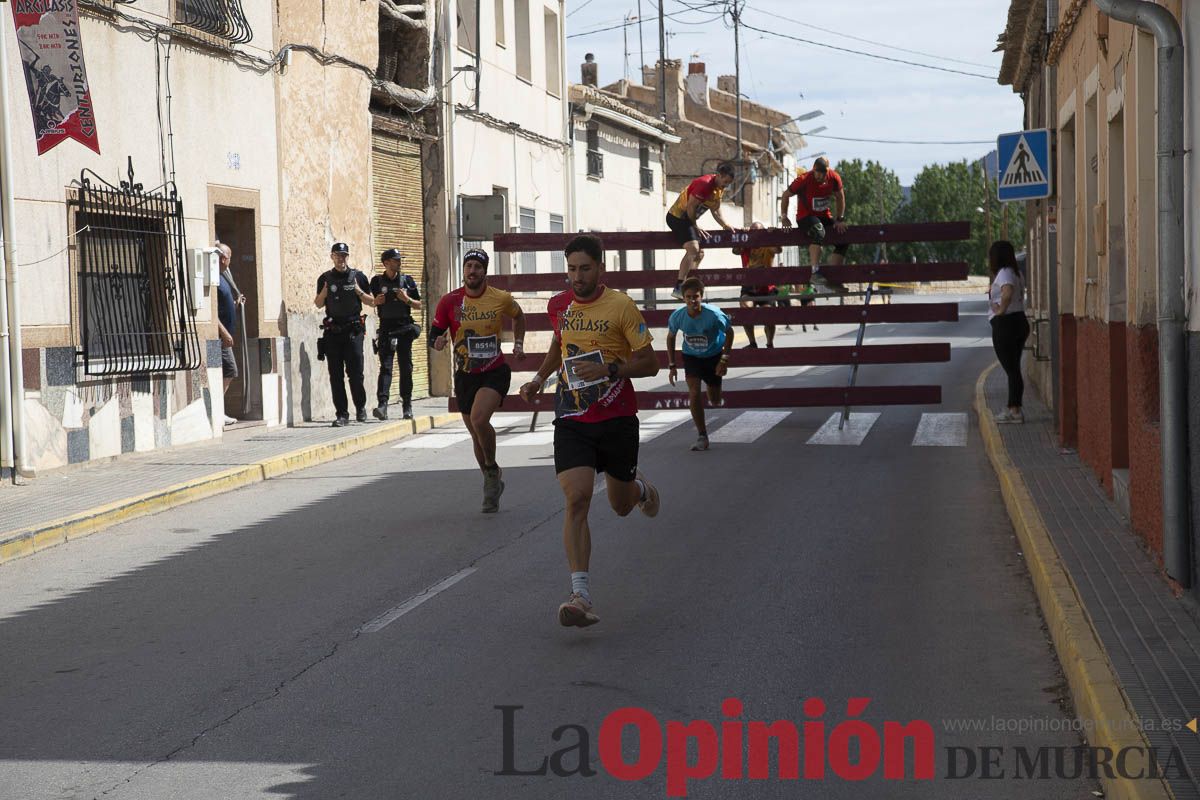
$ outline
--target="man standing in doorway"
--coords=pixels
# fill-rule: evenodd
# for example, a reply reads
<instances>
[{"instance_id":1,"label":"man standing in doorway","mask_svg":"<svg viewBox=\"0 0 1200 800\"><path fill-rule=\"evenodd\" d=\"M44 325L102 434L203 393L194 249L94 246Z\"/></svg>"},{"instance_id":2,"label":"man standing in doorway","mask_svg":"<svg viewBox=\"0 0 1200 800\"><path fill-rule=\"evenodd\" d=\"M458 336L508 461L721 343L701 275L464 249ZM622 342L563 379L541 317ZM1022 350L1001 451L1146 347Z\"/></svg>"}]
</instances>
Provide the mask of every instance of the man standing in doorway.
<instances>
[{"instance_id":1,"label":"man standing in doorway","mask_svg":"<svg viewBox=\"0 0 1200 800\"><path fill-rule=\"evenodd\" d=\"M328 362L331 392L336 414L332 427L343 427L349 424L349 417L345 381L348 376L358 422L367 422L366 395L363 379L364 364L363 347L365 327L362 311L364 302L373 305L375 300L369 293L370 286L364 274L348 265L348 244L338 242L332 246L330 256L334 266L319 277L314 305L326 311L323 327L324 333L319 345L319 357L322 352Z\"/></svg>"},{"instance_id":2,"label":"man standing in doorway","mask_svg":"<svg viewBox=\"0 0 1200 800\"><path fill-rule=\"evenodd\" d=\"M401 273L402 255L398 248L389 248L380 255L384 272L371 277L370 288L379 318L377 349L380 366L377 387L377 405L372 414L381 421L388 419L388 406L391 388L393 362L398 360L400 368L400 388L403 418L412 419L413 366L412 357L412 343L420 334L420 330L413 320L412 311L419 307L421 298L417 284L412 277Z\"/></svg>"},{"instance_id":3,"label":"man standing in doorway","mask_svg":"<svg viewBox=\"0 0 1200 800\"><path fill-rule=\"evenodd\" d=\"M440 352L453 340L455 367L454 391L464 423L471 435L476 459L484 476L483 514L499 511L499 499L504 489L501 469L496 462L496 434L490 419L503 402L511 384L511 370L500 347L504 316L512 319L514 336L513 355L520 361L524 360L525 321L523 312L510 293L487 285L486 277L490 258L485 251L474 249L465 253L463 268L464 286L446 295L439 301L430 330L430 345Z\"/></svg>"},{"instance_id":4,"label":"man standing in doorway","mask_svg":"<svg viewBox=\"0 0 1200 800\"><path fill-rule=\"evenodd\" d=\"M681 285L692 270L698 267L704 256L701 244L710 238L709 234L698 226L699 220L707 210L711 210L714 218L721 227L728 231L733 229L723 219L720 208L724 190L734 182L734 167L728 163L721 163L715 173L702 176L692 181L680 194L666 215L666 221L678 244L685 249L672 296L682 300Z\"/></svg>"},{"instance_id":5,"label":"man standing in doorway","mask_svg":"<svg viewBox=\"0 0 1200 800\"><path fill-rule=\"evenodd\" d=\"M232 254L231 247L219 241L216 246L219 254L220 267L217 293L218 331L222 346L223 395L227 394L230 386L239 373L235 356L233 334L237 327L237 306L245 303L245 297L239 292L235 293L229 274ZM238 420L226 413L224 413L224 425L235 424Z\"/></svg>"},{"instance_id":6,"label":"man standing in doorway","mask_svg":"<svg viewBox=\"0 0 1200 800\"><path fill-rule=\"evenodd\" d=\"M606 473L606 493L612 509L623 518L637 506L648 518L659 514L659 493L638 468L639 438L637 403L631 379L656 375L660 368L644 318L629 296L603 286L604 250L599 238L583 234L571 240L565 249L570 289L553 297L547 306L554 332L550 348L534 379L522 386L520 395L531 403L550 374L559 370L554 428L554 465L565 500L564 543L571 576L571 595L557 610L560 625L585 627L600 621L593 609L588 578L591 544L588 516L597 472Z\"/></svg>"}]
</instances>

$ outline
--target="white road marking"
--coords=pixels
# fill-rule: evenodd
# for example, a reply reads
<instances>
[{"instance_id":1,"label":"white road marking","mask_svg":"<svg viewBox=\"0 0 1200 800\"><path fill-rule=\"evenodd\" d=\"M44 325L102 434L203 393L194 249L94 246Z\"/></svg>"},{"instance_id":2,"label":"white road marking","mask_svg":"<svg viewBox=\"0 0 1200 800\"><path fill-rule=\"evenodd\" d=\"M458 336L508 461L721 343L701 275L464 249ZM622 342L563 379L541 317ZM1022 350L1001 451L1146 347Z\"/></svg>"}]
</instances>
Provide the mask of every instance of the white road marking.
<instances>
[{"instance_id":1,"label":"white road marking","mask_svg":"<svg viewBox=\"0 0 1200 800\"><path fill-rule=\"evenodd\" d=\"M861 445L880 415L879 413L872 413L852 412L844 428L839 431L841 412L837 412L831 416L821 428L808 439L807 444L814 445L845 445L854 446Z\"/></svg>"},{"instance_id":2,"label":"white road marking","mask_svg":"<svg viewBox=\"0 0 1200 800\"><path fill-rule=\"evenodd\" d=\"M639 437L641 443L646 443L673 429L691 418L690 411L671 410L652 414L639 421Z\"/></svg>"},{"instance_id":3,"label":"white road marking","mask_svg":"<svg viewBox=\"0 0 1200 800\"><path fill-rule=\"evenodd\" d=\"M430 599L461 581L476 571L475 567L468 567L442 580L420 593L387 611L363 625L360 629L360 633L371 633L379 631L405 614L413 610Z\"/></svg>"},{"instance_id":4,"label":"white road marking","mask_svg":"<svg viewBox=\"0 0 1200 800\"><path fill-rule=\"evenodd\" d=\"M912 443L913 446L965 447L967 438L967 413L923 413Z\"/></svg>"},{"instance_id":5,"label":"white road marking","mask_svg":"<svg viewBox=\"0 0 1200 800\"><path fill-rule=\"evenodd\" d=\"M791 412L785 411L747 411L738 415L731 421L719 429L710 437L710 441L716 443L752 443L758 439L789 416Z\"/></svg>"},{"instance_id":6,"label":"white road marking","mask_svg":"<svg viewBox=\"0 0 1200 800\"><path fill-rule=\"evenodd\" d=\"M470 433L459 429L435 430L437 429L424 432L416 436L410 437L393 446L393 449L441 449L462 442L467 441L471 438Z\"/></svg>"},{"instance_id":7,"label":"white road marking","mask_svg":"<svg viewBox=\"0 0 1200 800\"><path fill-rule=\"evenodd\" d=\"M512 436L501 437L497 443L499 447L528 446L544 446L553 443L553 428L544 429L539 424L539 429L532 432L527 432Z\"/></svg>"}]
</instances>

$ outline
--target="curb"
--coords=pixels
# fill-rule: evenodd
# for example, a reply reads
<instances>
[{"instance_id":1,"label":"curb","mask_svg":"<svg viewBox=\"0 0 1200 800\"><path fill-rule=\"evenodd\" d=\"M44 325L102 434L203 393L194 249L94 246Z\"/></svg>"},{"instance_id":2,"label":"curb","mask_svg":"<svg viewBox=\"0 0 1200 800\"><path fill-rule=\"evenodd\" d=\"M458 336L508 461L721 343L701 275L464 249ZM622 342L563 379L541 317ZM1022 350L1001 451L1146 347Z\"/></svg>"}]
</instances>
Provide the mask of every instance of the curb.
<instances>
[{"instance_id":1,"label":"curb","mask_svg":"<svg viewBox=\"0 0 1200 800\"><path fill-rule=\"evenodd\" d=\"M997 364L993 364L982 373L976 383L975 408L986 450L998 478L1006 506L1021 545L1043 614L1071 692L1078 718L1083 722L1093 721L1086 740L1092 747L1148 749L1150 745L1143 735L1129 701L1110 663L1085 607L1019 471L1011 461L986 401L985 381ZM1106 797L1112 800L1170 800L1173 796L1163 780L1129 779L1115 775L1101 778Z\"/></svg>"},{"instance_id":2,"label":"curb","mask_svg":"<svg viewBox=\"0 0 1200 800\"><path fill-rule=\"evenodd\" d=\"M335 441L312 445L246 465L224 470L188 480L162 489L99 506L77 514L14 531L0 533L0 565L140 517L164 511L219 494L332 461L459 420L459 413L447 413L433 416L422 416L410 421L387 423L359 435Z\"/></svg>"}]
</instances>

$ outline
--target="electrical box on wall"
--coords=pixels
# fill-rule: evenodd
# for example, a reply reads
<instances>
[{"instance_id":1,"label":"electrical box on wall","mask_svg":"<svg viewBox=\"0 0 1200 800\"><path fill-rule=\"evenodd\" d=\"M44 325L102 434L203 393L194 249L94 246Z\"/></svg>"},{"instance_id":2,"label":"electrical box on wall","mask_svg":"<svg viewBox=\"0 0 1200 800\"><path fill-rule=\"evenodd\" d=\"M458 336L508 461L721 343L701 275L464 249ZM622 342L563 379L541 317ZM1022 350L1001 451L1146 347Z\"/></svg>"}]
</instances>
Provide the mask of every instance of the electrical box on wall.
<instances>
[{"instance_id":1,"label":"electrical box on wall","mask_svg":"<svg viewBox=\"0 0 1200 800\"><path fill-rule=\"evenodd\" d=\"M215 248L194 248L188 250L189 260L189 273L192 284L192 302L193 310L198 310L207 294L207 289L216 283L219 278L219 251Z\"/></svg>"}]
</instances>

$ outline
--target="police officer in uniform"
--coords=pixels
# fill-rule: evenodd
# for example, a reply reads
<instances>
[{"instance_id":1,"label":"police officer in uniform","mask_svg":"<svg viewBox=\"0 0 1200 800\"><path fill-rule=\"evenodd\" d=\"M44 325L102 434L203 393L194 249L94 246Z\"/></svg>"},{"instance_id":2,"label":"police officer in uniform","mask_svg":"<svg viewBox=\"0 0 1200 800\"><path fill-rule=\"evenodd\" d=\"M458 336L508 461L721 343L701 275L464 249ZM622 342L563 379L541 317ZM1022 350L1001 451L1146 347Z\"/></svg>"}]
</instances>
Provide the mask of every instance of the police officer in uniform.
<instances>
[{"instance_id":1,"label":"police officer in uniform","mask_svg":"<svg viewBox=\"0 0 1200 800\"><path fill-rule=\"evenodd\" d=\"M334 428L350 424L344 378L348 376L358 422L366 422L366 394L363 380L364 364L363 344L365 331L363 303L374 305L374 299L369 293L369 284L365 274L348 266L349 246L339 241L332 246L330 256L334 267L319 277L314 305L324 309L326 314L323 324L324 333L320 344L328 364L332 396L336 413Z\"/></svg>"},{"instance_id":2,"label":"police officer in uniform","mask_svg":"<svg viewBox=\"0 0 1200 800\"><path fill-rule=\"evenodd\" d=\"M377 348L380 364L377 391L378 406L373 410L373 415L380 420L388 419L388 402L391 389L393 360L398 358L400 367L400 389L404 419L412 419L413 364L412 359L412 343L421 333L413 319L412 310L419 307L421 298L416 282L412 277L401 273L402 255L398 248L389 248L380 255L384 272L373 276L369 284L379 316Z\"/></svg>"}]
</instances>

